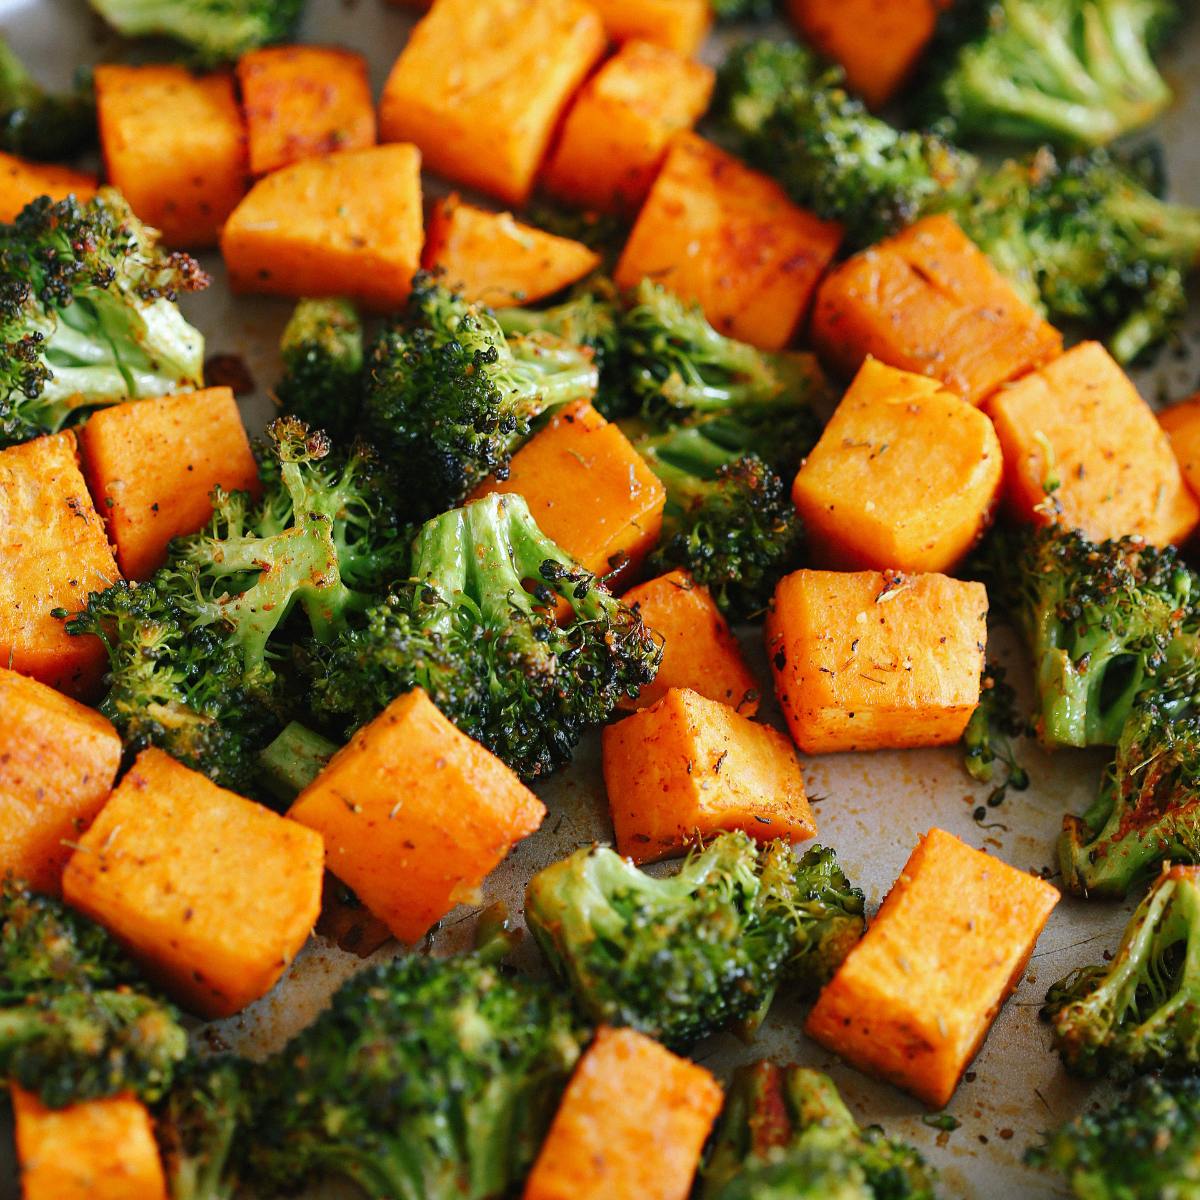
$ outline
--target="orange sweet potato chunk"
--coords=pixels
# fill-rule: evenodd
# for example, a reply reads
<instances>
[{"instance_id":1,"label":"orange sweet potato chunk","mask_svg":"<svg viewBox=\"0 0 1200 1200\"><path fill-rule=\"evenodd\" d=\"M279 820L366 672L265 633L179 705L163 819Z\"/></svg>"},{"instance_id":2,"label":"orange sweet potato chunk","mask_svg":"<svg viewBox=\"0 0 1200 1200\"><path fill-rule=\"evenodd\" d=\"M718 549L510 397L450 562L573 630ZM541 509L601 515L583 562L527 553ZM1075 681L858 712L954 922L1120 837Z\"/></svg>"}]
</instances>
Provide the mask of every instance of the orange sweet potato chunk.
<instances>
[{"instance_id":1,"label":"orange sweet potato chunk","mask_svg":"<svg viewBox=\"0 0 1200 1200\"><path fill-rule=\"evenodd\" d=\"M779 349L789 342L804 316L820 277L832 261L842 238L842 228L793 205L779 185L693 133L677 134L628 240L614 275L619 286L631 288L648 276L684 297L700 303L709 321L723 333L766 349Z\"/></svg>"},{"instance_id":2,"label":"orange sweet potato chunk","mask_svg":"<svg viewBox=\"0 0 1200 1200\"><path fill-rule=\"evenodd\" d=\"M234 292L310 296L344 295L378 311L396 307L408 297L412 277L419 265L423 234L419 152L412 145L389 145L301 160L260 180L231 215L223 230L221 246Z\"/></svg>"},{"instance_id":3,"label":"orange sweet potato chunk","mask_svg":"<svg viewBox=\"0 0 1200 1200\"><path fill-rule=\"evenodd\" d=\"M1200 520L1200 508L1185 481L1168 436L1127 375L1098 342L1077 345L1055 361L997 393L987 406L1004 450L1006 499L1020 520L1042 523L1059 523L1082 530L1093 541L1136 534L1157 545L1185 541Z\"/></svg>"},{"instance_id":4,"label":"orange sweet potato chunk","mask_svg":"<svg viewBox=\"0 0 1200 1200\"><path fill-rule=\"evenodd\" d=\"M68 846L85 831L110 794L123 752L120 737L108 720L99 713L30 678L0 667L0 876L24 880L37 891L53 894L60 893L62 870L71 852Z\"/></svg>"},{"instance_id":5,"label":"orange sweet potato chunk","mask_svg":"<svg viewBox=\"0 0 1200 1200\"><path fill-rule=\"evenodd\" d=\"M539 828L546 809L506 765L451 724L419 688L398 698L348 743L296 800L288 816L323 835L328 866L401 941L416 942L457 903L470 901L489 872L504 860L515 844Z\"/></svg>"},{"instance_id":6,"label":"orange sweet potato chunk","mask_svg":"<svg viewBox=\"0 0 1200 1200\"><path fill-rule=\"evenodd\" d=\"M94 74L100 141L109 181L123 193L138 218L161 231L170 246L202 248L216 245L221 226L245 193L247 168L244 129L231 74L196 76L181 67L166 65L127 66L100 64Z\"/></svg>"},{"instance_id":7,"label":"orange sweet potato chunk","mask_svg":"<svg viewBox=\"0 0 1200 1200\"><path fill-rule=\"evenodd\" d=\"M930 216L840 265L821 283L813 309L812 338L826 364L852 376L869 354L891 366L936 378L962 398L978 405L1003 384L1059 356L1062 338L1015 290L949 216Z\"/></svg>"},{"instance_id":8,"label":"orange sweet potato chunk","mask_svg":"<svg viewBox=\"0 0 1200 1200\"><path fill-rule=\"evenodd\" d=\"M541 530L587 570L603 578L618 572L622 580L633 575L659 538L666 491L618 427L602 418L589 404L572 405L558 414L512 458L508 480L484 482L473 498L494 493L521 494Z\"/></svg>"},{"instance_id":9,"label":"orange sweet potato chunk","mask_svg":"<svg viewBox=\"0 0 1200 1200\"><path fill-rule=\"evenodd\" d=\"M978 702L986 639L987 592L982 584L955 580L939 574L903 575L896 572L837 572L800 569L779 583L765 625L767 652L774 673L776 694L796 743L806 753L943 745L957 742Z\"/></svg>"},{"instance_id":10,"label":"orange sweet potato chunk","mask_svg":"<svg viewBox=\"0 0 1200 1200\"><path fill-rule=\"evenodd\" d=\"M376 141L376 120L365 60L361 55L338 48L306 45L265 47L245 54L236 65L247 129L250 172L257 177L304 158L322 156L336 151L365 148Z\"/></svg>"},{"instance_id":11,"label":"orange sweet potato chunk","mask_svg":"<svg viewBox=\"0 0 1200 1200\"><path fill-rule=\"evenodd\" d=\"M963 1072L977 1052L1003 1003L1018 983L1045 923L1061 896L1049 883L968 846L947 832L935 828L921 839L862 940L855 946L821 994L805 1025L809 1035L859 1068L907 1090L933 1108L942 1108L950 1099Z\"/></svg>"},{"instance_id":12,"label":"orange sweet potato chunk","mask_svg":"<svg viewBox=\"0 0 1200 1200\"><path fill-rule=\"evenodd\" d=\"M639 611L647 627L662 637L664 644L662 659L654 682L642 689L636 700L621 701L622 708L641 709L658 702L671 688L687 688L707 698L729 706L749 718L757 712L760 695L758 683L748 667L739 646L708 590L697 584L685 570L675 570L632 588L621 599Z\"/></svg>"},{"instance_id":13,"label":"orange sweet potato chunk","mask_svg":"<svg viewBox=\"0 0 1200 1200\"><path fill-rule=\"evenodd\" d=\"M641 864L676 855L723 832L740 829L761 842L781 837L794 842L815 837L816 828L793 747L784 735L738 714L734 709L683 688L673 688L656 704L602 730L603 769L618 851Z\"/></svg>"},{"instance_id":14,"label":"orange sweet potato chunk","mask_svg":"<svg viewBox=\"0 0 1200 1200\"><path fill-rule=\"evenodd\" d=\"M131 402L96 411L79 434L84 471L98 510L105 515L121 572L128 579L147 579L164 561L170 538L197 532L206 525L212 514L210 495L213 489L258 491L257 468L232 391L224 386L171 396Z\"/></svg>"},{"instance_id":15,"label":"orange sweet potato chunk","mask_svg":"<svg viewBox=\"0 0 1200 1200\"><path fill-rule=\"evenodd\" d=\"M509 213L490 212L461 202L455 195L435 205L427 233L423 262L426 268L441 267L444 282L471 301L498 308L531 303L551 295L583 278L601 264L600 256L581 243L520 223Z\"/></svg>"},{"instance_id":16,"label":"orange sweet potato chunk","mask_svg":"<svg viewBox=\"0 0 1200 1200\"><path fill-rule=\"evenodd\" d=\"M57 1110L46 1108L35 1095L13 1085L11 1091L22 1200L167 1200L166 1183L150 1114L140 1101L128 1095L82 1102Z\"/></svg>"},{"instance_id":17,"label":"orange sweet potato chunk","mask_svg":"<svg viewBox=\"0 0 1200 1200\"><path fill-rule=\"evenodd\" d=\"M895 569L910 572L949 571L961 561L987 525L1002 479L1002 451L991 422L983 413L928 377L890 367L868 358L793 483L793 501L804 520L814 561L823 566L847 569Z\"/></svg>"},{"instance_id":18,"label":"orange sweet potato chunk","mask_svg":"<svg viewBox=\"0 0 1200 1200\"><path fill-rule=\"evenodd\" d=\"M627 42L583 87L566 116L558 141L543 171L541 182L549 191L569 202L601 211L635 212L647 196L673 135L691 128L706 110L715 79L712 69L665 47L641 40Z\"/></svg>"},{"instance_id":19,"label":"orange sweet potato chunk","mask_svg":"<svg viewBox=\"0 0 1200 1200\"><path fill-rule=\"evenodd\" d=\"M703 1146L722 1103L722 1088L706 1069L675 1055L651 1039L632 1030L602 1027L576 1068L524 1190L524 1200L687 1200Z\"/></svg>"},{"instance_id":20,"label":"orange sweet potato chunk","mask_svg":"<svg viewBox=\"0 0 1200 1200\"><path fill-rule=\"evenodd\" d=\"M97 690L106 660L103 644L93 636L70 637L62 621L52 615L55 609L78 610L90 592L102 590L119 578L115 559L77 463L75 436L68 432L40 438L0 451L0 655L0 663L77 697L88 698Z\"/></svg>"},{"instance_id":21,"label":"orange sweet potato chunk","mask_svg":"<svg viewBox=\"0 0 1200 1200\"><path fill-rule=\"evenodd\" d=\"M380 105L380 135L384 141L410 141L420 148L427 166L452 180L519 206L527 200L556 125L575 91L604 51L605 37L599 14L582 0L440 0L413 30L386 83Z\"/></svg>"},{"instance_id":22,"label":"orange sweet potato chunk","mask_svg":"<svg viewBox=\"0 0 1200 1200\"><path fill-rule=\"evenodd\" d=\"M1167 433L1174 453L1193 496L1200 499L1200 394L1188 400L1176 403L1159 413L1159 423Z\"/></svg>"},{"instance_id":23,"label":"orange sweet potato chunk","mask_svg":"<svg viewBox=\"0 0 1200 1200\"><path fill-rule=\"evenodd\" d=\"M589 0L602 18L606 32L611 40L620 43L635 39L649 42L666 47L681 55L692 57L699 50L709 31L712 21L710 0Z\"/></svg>"},{"instance_id":24,"label":"orange sweet potato chunk","mask_svg":"<svg viewBox=\"0 0 1200 1200\"><path fill-rule=\"evenodd\" d=\"M323 877L323 846L319 834L222 788L154 747L140 753L70 858L62 881L65 900L108 928L141 963L145 970L191 1010L210 1018L230 1016L270 990L306 940L318 917Z\"/></svg>"},{"instance_id":25,"label":"orange sweet potato chunk","mask_svg":"<svg viewBox=\"0 0 1200 1200\"><path fill-rule=\"evenodd\" d=\"M94 175L57 165L27 161L8 154L0 153L0 223L11 222L22 209L33 200L45 194L56 201L72 194L82 201L91 198L97 189L97 181Z\"/></svg>"}]
</instances>

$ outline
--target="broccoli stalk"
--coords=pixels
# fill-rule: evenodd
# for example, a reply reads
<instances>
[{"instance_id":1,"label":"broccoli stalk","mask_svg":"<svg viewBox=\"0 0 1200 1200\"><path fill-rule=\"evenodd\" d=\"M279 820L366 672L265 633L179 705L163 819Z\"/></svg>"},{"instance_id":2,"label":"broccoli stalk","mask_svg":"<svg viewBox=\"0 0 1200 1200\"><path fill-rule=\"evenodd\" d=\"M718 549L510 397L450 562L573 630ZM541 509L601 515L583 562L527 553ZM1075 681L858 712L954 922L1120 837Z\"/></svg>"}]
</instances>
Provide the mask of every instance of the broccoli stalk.
<instances>
[{"instance_id":1,"label":"broccoli stalk","mask_svg":"<svg viewBox=\"0 0 1200 1200\"><path fill-rule=\"evenodd\" d=\"M301 299L283 331L280 348L284 374L276 388L276 398L283 411L300 419L312 428L323 430L335 440L351 436L360 409L365 355L363 329L357 311L347 300L331 299Z\"/></svg>"},{"instance_id":2,"label":"broccoli stalk","mask_svg":"<svg viewBox=\"0 0 1200 1200\"><path fill-rule=\"evenodd\" d=\"M800 994L814 994L827 981L863 931L863 895L850 886L831 851L815 846L798 859L791 847L779 839L760 849L744 832L721 834L707 849L689 858L674 877L652 878L606 847L585 848L534 875L526 890L526 921L554 970L569 986L579 1006L593 1021L633 1027L677 1048L741 1021L755 1027L763 1018L781 978L788 977Z\"/></svg>"},{"instance_id":3,"label":"broccoli stalk","mask_svg":"<svg viewBox=\"0 0 1200 1200\"><path fill-rule=\"evenodd\" d=\"M315 779L338 748L338 744L293 720L261 752L259 759L264 787L281 803L288 804Z\"/></svg>"},{"instance_id":4,"label":"broccoli stalk","mask_svg":"<svg viewBox=\"0 0 1200 1200\"><path fill-rule=\"evenodd\" d=\"M90 80L82 72L72 93L58 95L49 93L36 82L7 42L0 37L0 151L32 159L51 160L70 158L94 142L96 135L95 109Z\"/></svg>"},{"instance_id":5,"label":"broccoli stalk","mask_svg":"<svg viewBox=\"0 0 1200 1200\"><path fill-rule=\"evenodd\" d=\"M0 225L0 447L58 430L93 406L201 387L204 338L183 319L174 301L179 292L202 289L209 282L195 261L183 254L164 254L118 193L106 189L84 205L71 197L55 203L44 196L27 206L11 225Z\"/></svg>"}]
</instances>

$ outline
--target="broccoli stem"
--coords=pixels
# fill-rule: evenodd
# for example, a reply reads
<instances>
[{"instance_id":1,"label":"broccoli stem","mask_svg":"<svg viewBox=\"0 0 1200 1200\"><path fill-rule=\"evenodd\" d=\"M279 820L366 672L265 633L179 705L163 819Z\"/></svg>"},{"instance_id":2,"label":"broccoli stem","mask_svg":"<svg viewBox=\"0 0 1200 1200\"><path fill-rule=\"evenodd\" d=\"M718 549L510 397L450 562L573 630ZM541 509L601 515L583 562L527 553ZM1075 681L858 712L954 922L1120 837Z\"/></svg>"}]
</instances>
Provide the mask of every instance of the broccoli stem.
<instances>
[{"instance_id":1,"label":"broccoli stem","mask_svg":"<svg viewBox=\"0 0 1200 1200\"><path fill-rule=\"evenodd\" d=\"M259 761L263 784L270 793L283 803L289 803L314 780L339 747L336 743L294 720L259 754Z\"/></svg>"}]
</instances>

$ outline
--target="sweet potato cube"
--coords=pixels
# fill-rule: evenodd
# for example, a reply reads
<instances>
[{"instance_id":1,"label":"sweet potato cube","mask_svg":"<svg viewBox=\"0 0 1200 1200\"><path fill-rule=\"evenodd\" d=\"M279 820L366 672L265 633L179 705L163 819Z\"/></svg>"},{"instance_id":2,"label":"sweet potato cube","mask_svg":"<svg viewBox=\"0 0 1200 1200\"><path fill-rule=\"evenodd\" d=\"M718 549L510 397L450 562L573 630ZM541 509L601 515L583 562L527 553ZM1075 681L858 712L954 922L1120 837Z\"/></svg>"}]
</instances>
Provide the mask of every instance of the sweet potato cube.
<instances>
[{"instance_id":1,"label":"sweet potato cube","mask_svg":"<svg viewBox=\"0 0 1200 1200\"><path fill-rule=\"evenodd\" d=\"M862 96L875 109L887 103L908 78L934 32L939 12L948 5L949 0L789 0L788 10L792 20L807 41L822 55L842 65L849 87Z\"/></svg>"},{"instance_id":2,"label":"sweet potato cube","mask_svg":"<svg viewBox=\"0 0 1200 1200\"><path fill-rule=\"evenodd\" d=\"M35 1095L13 1085L11 1091L22 1200L167 1200L166 1182L150 1114L144 1105L131 1095L81 1102L59 1110L47 1109Z\"/></svg>"},{"instance_id":3,"label":"sweet potato cube","mask_svg":"<svg viewBox=\"0 0 1200 1200\"><path fill-rule=\"evenodd\" d=\"M631 288L648 276L682 296L700 303L709 321L721 332L766 349L779 349L789 342L804 316L819 280L835 255L842 236L841 227L795 206L777 183L692 133L677 134L625 247L614 276L619 286Z\"/></svg>"},{"instance_id":4,"label":"sweet potato cube","mask_svg":"<svg viewBox=\"0 0 1200 1200\"><path fill-rule=\"evenodd\" d=\"M400 697L355 736L297 798L288 816L322 834L328 866L401 941L415 942L458 903L472 900L487 874L502 862L516 843L538 829L546 809L505 764L450 723L419 688Z\"/></svg>"},{"instance_id":5,"label":"sweet potato cube","mask_svg":"<svg viewBox=\"0 0 1200 1200\"><path fill-rule=\"evenodd\" d=\"M106 659L103 643L93 636L72 637L54 614L55 609L78 610L90 592L102 590L120 577L100 517L93 506L77 462L75 436L68 432L40 438L0 451L0 604L0 663L75 696L88 698L98 687Z\"/></svg>"},{"instance_id":6,"label":"sweet potato cube","mask_svg":"<svg viewBox=\"0 0 1200 1200\"><path fill-rule=\"evenodd\" d=\"M656 704L602 730L603 769L618 851L640 863L671 857L726 831L741 830L760 841L783 837L793 842L815 837L816 827L806 796L800 767L788 738L771 728L751 721L728 706L683 688L673 688Z\"/></svg>"},{"instance_id":7,"label":"sweet potato cube","mask_svg":"<svg viewBox=\"0 0 1200 1200\"><path fill-rule=\"evenodd\" d=\"M94 413L80 432L80 448L84 471L98 510L105 515L121 572L128 579L147 579L164 561L170 538L198 532L212 517L210 495L214 487L258 492L258 469L231 389L219 387L117 405Z\"/></svg>"},{"instance_id":8,"label":"sweet potato cube","mask_svg":"<svg viewBox=\"0 0 1200 1200\"><path fill-rule=\"evenodd\" d=\"M499 308L530 303L551 295L584 277L601 264L600 256L581 243L520 223L509 213L491 212L462 203L455 195L435 205L427 233L423 262L426 268L441 267L444 282L469 300Z\"/></svg>"},{"instance_id":9,"label":"sweet potato cube","mask_svg":"<svg viewBox=\"0 0 1200 1200\"><path fill-rule=\"evenodd\" d=\"M842 573L802 569L782 579L776 590L765 624L767 651L774 672L776 693L797 746L807 753L944 745L957 742L978 703L986 640L987 593L982 584L955 580L939 574L903 575L897 572Z\"/></svg>"},{"instance_id":10,"label":"sweet potato cube","mask_svg":"<svg viewBox=\"0 0 1200 1200\"><path fill-rule=\"evenodd\" d=\"M1078 528L1095 541L1138 534L1154 545L1183 542L1200 522L1200 509L1184 479L1169 438L1126 374L1100 343L1086 341L1055 361L995 394L987 406L1004 450L1006 499L1020 520Z\"/></svg>"},{"instance_id":11,"label":"sweet potato cube","mask_svg":"<svg viewBox=\"0 0 1200 1200\"><path fill-rule=\"evenodd\" d=\"M971 549L988 522L1002 480L1002 455L996 434L988 417L930 378L890 367L868 358L793 483L793 500L805 523L814 560L823 566L851 569L895 569L911 572L950 571Z\"/></svg>"},{"instance_id":12,"label":"sweet potato cube","mask_svg":"<svg viewBox=\"0 0 1200 1200\"><path fill-rule=\"evenodd\" d=\"M591 0L592 6L599 12L609 38L618 43L638 39L666 47L681 55L690 57L698 51L708 33L712 18L710 0Z\"/></svg>"},{"instance_id":13,"label":"sweet potato cube","mask_svg":"<svg viewBox=\"0 0 1200 1200\"><path fill-rule=\"evenodd\" d=\"M111 792L122 754L121 739L109 721L99 713L30 678L0 666L0 876L24 880L37 891L56 894L60 891L62 871L71 851L67 846L84 832Z\"/></svg>"},{"instance_id":14,"label":"sweet potato cube","mask_svg":"<svg viewBox=\"0 0 1200 1200\"><path fill-rule=\"evenodd\" d=\"M1174 453L1193 496L1200 498L1200 394L1188 400L1176 403L1159 413L1159 423L1167 433Z\"/></svg>"},{"instance_id":15,"label":"sweet potato cube","mask_svg":"<svg viewBox=\"0 0 1200 1200\"><path fill-rule=\"evenodd\" d=\"M602 577L619 572L622 579L632 576L655 544L661 529L666 490L617 426L604 420L589 404L572 405L557 415L513 456L507 481L485 481L474 498L498 492L521 494L541 530L590 572Z\"/></svg>"},{"instance_id":16,"label":"sweet potato cube","mask_svg":"<svg viewBox=\"0 0 1200 1200\"><path fill-rule=\"evenodd\" d=\"M600 68L579 93L567 115L555 147L542 173L542 183L549 191L573 203L601 211L635 212L647 195L674 134L691 128L707 108L714 81L713 70L670 49L645 41L630 41Z\"/></svg>"},{"instance_id":17,"label":"sweet potato cube","mask_svg":"<svg viewBox=\"0 0 1200 1200\"><path fill-rule=\"evenodd\" d=\"M978 405L1003 384L1053 359L1061 352L1062 338L1015 290L949 216L931 216L848 260L827 276L818 290L812 317L812 338L825 363L851 376L869 354L891 366L932 377L966 400Z\"/></svg>"},{"instance_id":18,"label":"sweet potato cube","mask_svg":"<svg viewBox=\"0 0 1200 1200\"><path fill-rule=\"evenodd\" d=\"M97 180L93 175L58 165L27 161L8 154L0 153L0 223L10 223L22 209L33 200L43 195L59 200L73 193L81 201L91 198L97 189Z\"/></svg>"},{"instance_id":19,"label":"sweet potato cube","mask_svg":"<svg viewBox=\"0 0 1200 1200\"><path fill-rule=\"evenodd\" d=\"M124 66L107 64L96 67L94 77L101 146L109 181L124 194L137 217L160 231L168 246L202 248L216 245L221 226L245 193L247 168L244 129L231 74L196 76L181 67L166 65Z\"/></svg>"},{"instance_id":20,"label":"sweet potato cube","mask_svg":"<svg viewBox=\"0 0 1200 1200\"><path fill-rule=\"evenodd\" d=\"M164 987L195 1012L213 1018L232 1015L271 989L305 941L318 916L323 878L323 844L315 832L222 788L154 747L141 752L71 856L63 878L63 893L67 901L109 929Z\"/></svg>"},{"instance_id":21,"label":"sweet potato cube","mask_svg":"<svg viewBox=\"0 0 1200 1200\"><path fill-rule=\"evenodd\" d=\"M376 310L394 309L408 297L412 277L419 265L423 234L419 152L410 144L372 147L299 161L259 180L228 219L220 242L234 292L298 296L346 296Z\"/></svg>"},{"instance_id":22,"label":"sweet potato cube","mask_svg":"<svg viewBox=\"0 0 1200 1200\"><path fill-rule=\"evenodd\" d=\"M722 1103L722 1088L707 1070L668 1051L657 1042L633 1030L602 1027L576 1068L524 1190L524 1200L687 1200L702 1149Z\"/></svg>"},{"instance_id":23,"label":"sweet potato cube","mask_svg":"<svg viewBox=\"0 0 1200 1200\"><path fill-rule=\"evenodd\" d=\"M981 1045L1002 1004L1018 984L1041 931L1060 896L1052 885L969 846L936 827L921 839L867 931L822 992L806 1023L807 1034L861 1069L909 1091L931 1107L940 1109L950 1100L960 1078Z\"/></svg>"},{"instance_id":24,"label":"sweet potato cube","mask_svg":"<svg viewBox=\"0 0 1200 1200\"><path fill-rule=\"evenodd\" d=\"M374 145L376 138L375 111L364 57L339 48L304 45L265 47L245 54L236 66L246 120L250 171L257 177L299 160Z\"/></svg>"},{"instance_id":25,"label":"sweet potato cube","mask_svg":"<svg viewBox=\"0 0 1200 1200\"><path fill-rule=\"evenodd\" d=\"M380 105L380 134L384 141L410 141L420 148L428 168L518 206L527 200L554 130L571 97L605 49L605 33L598 13L582 0L497 0L483 5L474 0L438 0L413 31L386 82Z\"/></svg>"},{"instance_id":26,"label":"sweet potato cube","mask_svg":"<svg viewBox=\"0 0 1200 1200\"><path fill-rule=\"evenodd\" d=\"M697 584L688 572L676 570L631 588L622 598L624 602L638 609L647 627L662 637L665 648L654 683L642 688L636 700L623 700L621 708L643 709L659 701L671 688L686 688L749 717L757 712L760 696L758 683L746 664L740 648L708 590Z\"/></svg>"}]
</instances>

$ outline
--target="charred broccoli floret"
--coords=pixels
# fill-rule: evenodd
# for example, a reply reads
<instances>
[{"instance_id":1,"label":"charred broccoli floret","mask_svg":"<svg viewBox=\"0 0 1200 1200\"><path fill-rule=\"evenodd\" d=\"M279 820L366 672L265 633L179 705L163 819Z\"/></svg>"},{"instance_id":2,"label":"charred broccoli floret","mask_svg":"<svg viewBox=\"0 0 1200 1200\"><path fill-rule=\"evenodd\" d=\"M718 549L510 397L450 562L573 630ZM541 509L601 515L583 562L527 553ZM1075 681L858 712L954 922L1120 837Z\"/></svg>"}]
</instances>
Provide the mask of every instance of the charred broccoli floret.
<instances>
[{"instance_id":1,"label":"charred broccoli floret","mask_svg":"<svg viewBox=\"0 0 1200 1200\"><path fill-rule=\"evenodd\" d=\"M58 430L92 406L191 389L202 385L203 337L185 321L174 301L179 293L207 287L208 279L190 256L163 253L117 192L106 189L90 201L38 199L25 208L10 225L0 225L0 447Z\"/></svg>"},{"instance_id":2,"label":"charred broccoli floret","mask_svg":"<svg viewBox=\"0 0 1200 1200\"><path fill-rule=\"evenodd\" d=\"M699 1200L918 1200L935 1200L937 1176L914 1147L889 1137L878 1126L860 1127L842 1100L832 1080L820 1072L795 1066L783 1068L765 1060L736 1070L702 1178Z\"/></svg>"},{"instance_id":3,"label":"charred broccoli floret","mask_svg":"<svg viewBox=\"0 0 1200 1200\"><path fill-rule=\"evenodd\" d=\"M95 109L90 80L85 73L81 73L73 90L65 94L51 94L34 80L20 59L4 39L0 37L0 151L28 158L49 160L70 158L96 140Z\"/></svg>"},{"instance_id":4,"label":"charred broccoli floret","mask_svg":"<svg viewBox=\"0 0 1200 1200\"><path fill-rule=\"evenodd\" d=\"M352 436L361 405L365 351L362 325L354 306L344 299L302 299L297 305L283 333L280 348L284 374L276 389L276 397L283 411L297 417L313 428L323 430L336 441Z\"/></svg>"},{"instance_id":5,"label":"charred broccoli floret","mask_svg":"<svg viewBox=\"0 0 1200 1200\"><path fill-rule=\"evenodd\" d=\"M1028 773L1017 760L1012 741L1027 732L1027 722L1018 714L1015 691L1007 681L1004 667L989 662L985 667L981 681L980 700L968 723L963 735L966 770L979 783L993 783L997 759L1004 765L1004 778L997 782L989 798L990 802L999 803L1008 790L1023 791L1030 785Z\"/></svg>"},{"instance_id":6,"label":"charred broccoli floret","mask_svg":"<svg viewBox=\"0 0 1200 1200\"><path fill-rule=\"evenodd\" d=\"M1030 1150L1026 1157L1029 1164L1063 1174L1077 1200L1194 1200L1200 1193L1200 1076L1170 1080L1146 1076L1133 1083L1127 1092L1097 1112L1089 1111L1049 1135L1043 1144Z\"/></svg>"},{"instance_id":7,"label":"charred broccoli floret","mask_svg":"<svg viewBox=\"0 0 1200 1200\"><path fill-rule=\"evenodd\" d=\"M174 1008L147 990L133 966L105 931L52 898L34 895L14 881L6 880L0 889L0 1073L37 1094L48 1107L59 1108L75 1102L130 1091L150 1101L161 1095L187 1050L187 1038Z\"/></svg>"},{"instance_id":8,"label":"charred broccoli floret","mask_svg":"<svg viewBox=\"0 0 1200 1200\"><path fill-rule=\"evenodd\" d=\"M312 710L318 717L346 733L372 718L397 696L419 685L465 733L481 742L527 779L539 777L568 761L583 730L607 720L618 702L654 679L662 647L634 610L613 597L539 530L521 496L494 494L434 518L422 527L412 546L412 578L366 612L365 626L350 629L327 648L313 647L310 664ZM555 606L561 605L574 619L560 623Z\"/></svg>"},{"instance_id":9,"label":"charred broccoli floret","mask_svg":"<svg viewBox=\"0 0 1200 1200\"><path fill-rule=\"evenodd\" d=\"M815 846L798 859L789 845L779 839L760 849L744 832L721 834L707 849L690 857L673 877L650 877L608 847L585 848L534 875L526 891L526 921L554 970L570 987L581 1009L594 1021L633 1027L677 1048L741 1021L754 1026L763 1018L781 978L786 976L799 993L814 993L828 980L864 929L863 894L849 884L831 851Z\"/></svg>"},{"instance_id":10,"label":"charred broccoli floret","mask_svg":"<svg viewBox=\"0 0 1200 1200\"><path fill-rule=\"evenodd\" d=\"M363 433L397 474L413 512L429 515L455 505L489 475L506 479L509 460L539 415L562 404L595 395L599 376L590 351L542 333L508 338L489 309L466 303L426 275L417 276L406 313L381 333L369 355L363 412Z\"/></svg>"}]
</instances>

